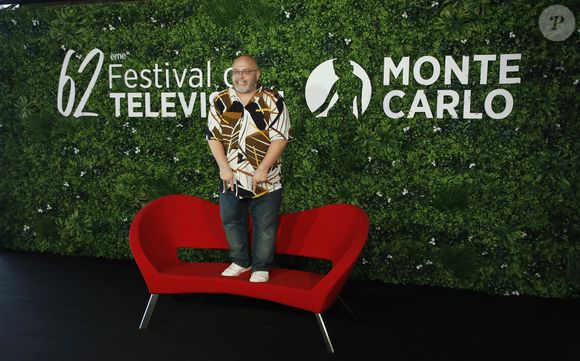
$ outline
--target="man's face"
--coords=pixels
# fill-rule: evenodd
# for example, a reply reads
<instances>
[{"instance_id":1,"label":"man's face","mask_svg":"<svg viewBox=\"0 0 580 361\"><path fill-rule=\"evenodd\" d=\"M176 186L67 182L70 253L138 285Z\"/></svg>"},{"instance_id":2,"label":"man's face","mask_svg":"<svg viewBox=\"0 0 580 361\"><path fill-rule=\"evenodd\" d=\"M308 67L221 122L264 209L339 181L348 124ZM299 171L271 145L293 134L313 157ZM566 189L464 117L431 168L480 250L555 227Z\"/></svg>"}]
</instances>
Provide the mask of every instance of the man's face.
<instances>
[{"instance_id":1,"label":"man's face","mask_svg":"<svg viewBox=\"0 0 580 361\"><path fill-rule=\"evenodd\" d=\"M246 58L240 58L234 62L233 66L232 75L232 83L234 88L237 92L245 94L253 92L257 89L257 83L259 79L260 75L257 64L250 59ZM243 75L243 71L246 71L247 75Z\"/></svg>"}]
</instances>

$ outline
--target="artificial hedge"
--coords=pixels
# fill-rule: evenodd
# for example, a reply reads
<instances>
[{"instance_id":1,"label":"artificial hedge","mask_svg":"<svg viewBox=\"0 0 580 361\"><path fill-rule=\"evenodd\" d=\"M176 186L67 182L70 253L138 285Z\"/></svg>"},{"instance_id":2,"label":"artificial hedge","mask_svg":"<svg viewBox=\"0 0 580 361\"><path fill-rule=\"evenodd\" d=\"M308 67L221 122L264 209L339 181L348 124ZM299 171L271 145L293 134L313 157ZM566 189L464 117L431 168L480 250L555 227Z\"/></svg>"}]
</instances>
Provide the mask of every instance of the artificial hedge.
<instances>
[{"instance_id":1,"label":"artificial hedge","mask_svg":"<svg viewBox=\"0 0 580 361\"><path fill-rule=\"evenodd\" d=\"M576 297L580 290L580 265L578 163L578 32L561 42L547 40L539 31L538 18L551 1L386 1L360 0L314 1L187 1L181 0L22 8L0 11L0 223L2 248L7 249L112 258L129 258L128 232L132 218L144 204L163 195L180 192L216 201L219 172L204 138L206 119L201 117L197 101L192 116L141 118L115 117L104 72L99 78L85 107L99 117L64 116L56 110L59 75L67 49L75 49L68 73L73 74L91 48L102 49L107 66L110 54L126 54L123 66L140 69L167 62L174 68L204 67L209 59L214 73L212 86L194 90L208 93L224 87L220 75L238 54L253 53L262 68L262 84L284 91L296 139L283 153L283 212L293 212L332 203L353 203L368 211L372 223L367 245L352 277L395 283L420 284L478 290L496 294ZM472 90L472 103L481 110L484 97L498 84L480 84L470 74L470 84L443 84L442 76L434 85L402 84L399 78L389 86L383 85L383 59L430 55L442 61L446 54L460 60L462 55L520 53L519 70L520 84L504 85L514 97L514 109L505 119L426 118L423 114L391 120L383 111L382 97L390 90L400 88L408 95L393 103L398 109L408 109L417 90L424 89L431 106L435 107L436 89ZM318 64L336 57L335 69L343 75L336 88L341 97L326 118L318 118L308 109L304 95L307 78ZM355 118L351 111L352 98L360 92L360 83L350 72L349 59L358 63L368 72L374 92L367 112ZM74 75L78 99L90 80L91 72ZM159 107L159 89L150 89L153 107ZM490 66L489 78L498 79L498 66ZM217 259L225 257L209 252L201 258ZM575 12L574 1L559 2Z\"/></svg>"}]
</instances>

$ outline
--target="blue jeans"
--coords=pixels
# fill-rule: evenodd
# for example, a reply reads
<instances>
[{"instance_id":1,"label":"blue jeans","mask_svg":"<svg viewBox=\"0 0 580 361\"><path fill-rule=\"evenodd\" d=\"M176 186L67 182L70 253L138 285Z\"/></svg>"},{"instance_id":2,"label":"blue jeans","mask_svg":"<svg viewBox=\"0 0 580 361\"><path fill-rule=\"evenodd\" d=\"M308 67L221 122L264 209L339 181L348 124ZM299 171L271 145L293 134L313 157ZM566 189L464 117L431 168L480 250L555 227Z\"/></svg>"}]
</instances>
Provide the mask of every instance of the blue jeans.
<instances>
[{"instance_id":1,"label":"blue jeans","mask_svg":"<svg viewBox=\"0 0 580 361\"><path fill-rule=\"evenodd\" d=\"M252 265L252 271L269 271L270 267L274 260L275 248L275 241L279 219L279 215L282 197L282 188L257 198L243 199L238 199L230 189L220 193L219 198L221 219L229 246L229 258L238 265L246 268ZM252 260L248 253L248 210L251 211L253 231L252 236Z\"/></svg>"}]
</instances>

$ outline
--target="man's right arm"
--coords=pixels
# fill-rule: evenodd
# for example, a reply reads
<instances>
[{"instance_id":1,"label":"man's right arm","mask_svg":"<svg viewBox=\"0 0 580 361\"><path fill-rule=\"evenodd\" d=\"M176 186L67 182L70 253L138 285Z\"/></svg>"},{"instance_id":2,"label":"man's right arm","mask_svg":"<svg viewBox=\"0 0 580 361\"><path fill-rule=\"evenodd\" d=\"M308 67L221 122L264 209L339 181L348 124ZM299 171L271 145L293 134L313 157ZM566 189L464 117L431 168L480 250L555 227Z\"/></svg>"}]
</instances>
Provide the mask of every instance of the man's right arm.
<instances>
[{"instance_id":1,"label":"man's right arm","mask_svg":"<svg viewBox=\"0 0 580 361\"><path fill-rule=\"evenodd\" d=\"M208 141L209 146L214 157L219 167L220 173L220 179L226 182L223 189L230 187L233 192L234 190L234 179L233 172L228 162L226 157L224 148L221 142L213 139Z\"/></svg>"},{"instance_id":2,"label":"man's right arm","mask_svg":"<svg viewBox=\"0 0 580 361\"><path fill-rule=\"evenodd\" d=\"M213 156L219 166L220 174L220 178L224 181L229 182L225 184L224 189L229 186L234 191L234 184L233 173L227 160L224 147L221 141L221 126L220 117L218 114L214 103L212 102L210 106L210 113L208 117L208 123L205 137L211 150Z\"/></svg>"}]
</instances>

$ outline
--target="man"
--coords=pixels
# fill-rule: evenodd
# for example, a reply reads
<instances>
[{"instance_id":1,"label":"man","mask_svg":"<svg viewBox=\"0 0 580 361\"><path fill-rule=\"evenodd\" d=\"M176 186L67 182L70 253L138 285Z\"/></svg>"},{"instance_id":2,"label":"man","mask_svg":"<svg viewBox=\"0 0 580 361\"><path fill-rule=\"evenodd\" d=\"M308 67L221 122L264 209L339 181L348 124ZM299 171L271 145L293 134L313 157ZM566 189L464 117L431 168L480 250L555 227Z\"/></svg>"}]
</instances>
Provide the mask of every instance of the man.
<instances>
[{"instance_id":1,"label":"man","mask_svg":"<svg viewBox=\"0 0 580 361\"><path fill-rule=\"evenodd\" d=\"M220 213L229 246L229 255L232 261L231 265L223 271L222 276L237 276L252 269L251 282L267 282L269 278L269 269L274 259L275 243L282 195L281 172L281 155L287 143L293 139L288 110L281 96L277 91L258 85L261 73L255 59L248 55L237 57L233 64L232 77L232 86L218 93L211 104L206 135L211 151L219 166L221 182L219 188ZM248 255L248 209L251 213L253 229L252 236L252 260Z\"/></svg>"}]
</instances>

